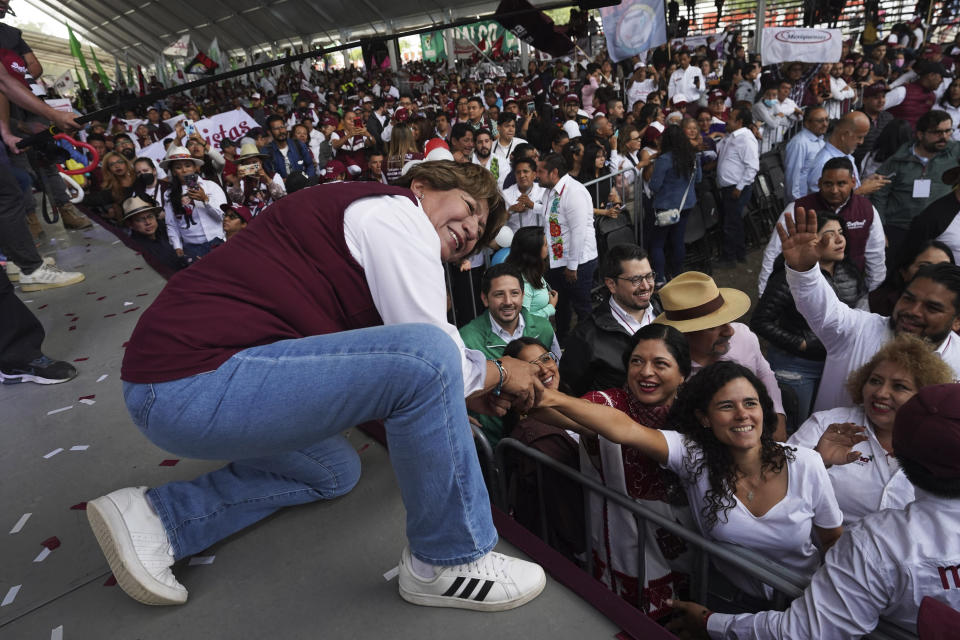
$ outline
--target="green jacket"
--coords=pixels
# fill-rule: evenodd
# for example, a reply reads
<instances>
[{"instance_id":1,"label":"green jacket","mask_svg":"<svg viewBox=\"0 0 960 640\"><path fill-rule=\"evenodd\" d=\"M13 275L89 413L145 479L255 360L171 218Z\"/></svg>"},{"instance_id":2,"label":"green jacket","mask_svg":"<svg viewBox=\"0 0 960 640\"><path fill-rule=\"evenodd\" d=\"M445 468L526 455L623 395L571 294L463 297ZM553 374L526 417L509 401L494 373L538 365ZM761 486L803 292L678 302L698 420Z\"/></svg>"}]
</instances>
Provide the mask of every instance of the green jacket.
<instances>
[{"instance_id":1,"label":"green jacket","mask_svg":"<svg viewBox=\"0 0 960 640\"><path fill-rule=\"evenodd\" d=\"M501 358L507 343L492 331L489 311L486 311L458 330L467 348L479 351L489 359ZM521 312L524 322L523 336L537 339L549 350L554 340L554 331L548 319L529 314L528 310L524 308ZM503 421L499 418L470 412L470 415L479 421L483 431L493 448L505 434L503 434Z\"/></svg>"},{"instance_id":2,"label":"green jacket","mask_svg":"<svg viewBox=\"0 0 960 640\"><path fill-rule=\"evenodd\" d=\"M902 146L882 164L877 173L883 175L895 174L890 183L868 197L880 214L884 227L892 226L906 230L913 219L929 204L949 193L952 187L943 183L942 175L946 170L957 166L960 161L960 142L950 141L944 151L929 160L926 166L913 153L914 140ZM929 198L913 198L914 180L924 178L931 180Z\"/></svg>"}]
</instances>

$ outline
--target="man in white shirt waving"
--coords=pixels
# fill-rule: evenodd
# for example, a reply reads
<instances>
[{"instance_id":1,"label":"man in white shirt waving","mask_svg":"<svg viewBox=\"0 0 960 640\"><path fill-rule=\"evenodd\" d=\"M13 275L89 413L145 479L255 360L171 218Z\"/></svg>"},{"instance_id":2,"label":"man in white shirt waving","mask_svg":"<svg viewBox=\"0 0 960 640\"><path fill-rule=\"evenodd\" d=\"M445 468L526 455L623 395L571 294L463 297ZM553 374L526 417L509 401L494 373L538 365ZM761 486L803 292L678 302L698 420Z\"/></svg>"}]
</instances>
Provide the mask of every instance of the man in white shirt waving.
<instances>
[{"instance_id":1,"label":"man in white shirt waving","mask_svg":"<svg viewBox=\"0 0 960 640\"><path fill-rule=\"evenodd\" d=\"M839 300L819 269L816 243L816 214L797 206L795 226L791 214L785 214L787 232L778 224L786 266L786 278L797 308L826 349L827 355L814 408L815 412L853 404L844 386L849 373L867 362L881 346L895 334L910 333L923 337L960 378L960 341L954 332L960 330L960 267L946 263L922 267L907 285L896 304L891 318L848 307Z\"/></svg>"},{"instance_id":2,"label":"man in white shirt waving","mask_svg":"<svg viewBox=\"0 0 960 640\"><path fill-rule=\"evenodd\" d=\"M569 329L572 312L576 311L579 321L586 319L591 313L590 292L597 263L598 254L593 219L593 204L591 196L584 186L567 173L568 169L562 155L553 153L538 161L537 176L540 184L547 192L544 198L546 218L544 224L550 247L549 255L550 268L546 276L552 288L558 291L560 297L557 312L558 335L561 341Z\"/></svg>"}]
</instances>

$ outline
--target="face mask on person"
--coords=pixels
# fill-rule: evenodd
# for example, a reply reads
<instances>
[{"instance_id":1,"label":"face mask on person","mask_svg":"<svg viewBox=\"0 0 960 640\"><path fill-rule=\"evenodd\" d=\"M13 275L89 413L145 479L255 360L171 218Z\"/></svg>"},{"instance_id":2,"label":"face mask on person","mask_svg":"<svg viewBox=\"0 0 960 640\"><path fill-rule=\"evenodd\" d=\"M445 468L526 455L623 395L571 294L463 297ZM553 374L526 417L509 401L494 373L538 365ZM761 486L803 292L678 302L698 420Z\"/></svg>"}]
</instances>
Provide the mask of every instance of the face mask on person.
<instances>
[{"instance_id":1,"label":"face mask on person","mask_svg":"<svg viewBox=\"0 0 960 640\"><path fill-rule=\"evenodd\" d=\"M767 107L771 107L771 108L777 105L777 100L775 99L764 99L763 102Z\"/></svg>"}]
</instances>

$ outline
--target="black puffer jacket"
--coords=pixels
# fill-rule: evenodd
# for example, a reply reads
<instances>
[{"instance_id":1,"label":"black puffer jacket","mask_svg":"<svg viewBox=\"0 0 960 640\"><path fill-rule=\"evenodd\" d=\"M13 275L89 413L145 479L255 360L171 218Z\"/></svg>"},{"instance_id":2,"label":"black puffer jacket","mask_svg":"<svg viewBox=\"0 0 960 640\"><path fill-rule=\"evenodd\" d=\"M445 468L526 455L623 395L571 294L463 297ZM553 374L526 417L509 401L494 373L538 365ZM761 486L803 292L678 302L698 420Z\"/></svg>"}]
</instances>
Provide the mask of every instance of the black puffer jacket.
<instances>
[{"instance_id":1,"label":"black puffer jacket","mask_svg":"<svg viewBox=\"0 0 960 640\"><path fill-rule=\"evenodd\" d=\"M614 318L608 303L604 302L563 341L564 352L559 364L561 381L570 388L572 395L580 396L592 390L602 390L621 387L626 382L626 371L623 361L623 355L632 337ZM654 314L662 313L662 308L658 296L654 295L651 299Z\"/></svg>"},{"instance_id":2,"label":"black puffer jacket","mask_svg":"<svg viewBox=\"0 0 960 640\"><path fill-rule=\"evenodd\" d=\"M809 327L806 321L796 308L786 277L782 254L775 263L773 272L749 323L752 330L775 346L793 355L815 361L823 361L826 357L825 348ZM822 272L840 300L852 308L867 292L863 277L853 264L845 260L835 265L834 275ZM801 345L805 340L806 348L801 350Z\"/></svg>"}]
</instances>

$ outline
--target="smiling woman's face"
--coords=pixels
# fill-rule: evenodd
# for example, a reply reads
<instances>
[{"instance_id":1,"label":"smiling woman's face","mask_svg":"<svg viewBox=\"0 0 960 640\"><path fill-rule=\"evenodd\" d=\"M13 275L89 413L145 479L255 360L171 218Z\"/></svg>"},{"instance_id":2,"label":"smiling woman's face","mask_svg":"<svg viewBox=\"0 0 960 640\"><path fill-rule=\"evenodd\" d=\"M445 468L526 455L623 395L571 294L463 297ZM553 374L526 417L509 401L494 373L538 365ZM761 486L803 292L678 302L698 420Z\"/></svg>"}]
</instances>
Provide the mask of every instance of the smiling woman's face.
<instances>
[{"instance_id":1,"label":"smiling woman's face","mask_svg":"<svg viewBox=\"0 0 960 640\"><path fill-rule=\"evenodd\" d=\"M411 189L418 197L421 207L436 230L441 244L441 259L445 262L452 262L460 260L470 254L486 227L488 215L488 206L486 201L478 200L462 189L439 190L431 187L425 181L415 180L411 183Z\"/></svg>"},{"instance_id":2,"label":"smiling woman's face","mask_svg":"<svg viewBox=\"0 0 960 640\"><path fill-rule=\"evenodd\" d=\"M672 402L680 385L684 379L677 362L663 340L641 340L634 349L628 362L627 385L632 395L643 404L657 406Z\"/></svg>"},{"instance_id":3,"label":"smiling woman's face","mask_svg":"<svg viewBox=\"0 0 960 640\"><path fill-rule=\"evenodd\" d=\"M527 345L517 353L516 357L521 360L535 364L538 368L537 375L542 384L547 388L555 390L559 387L560 377L558 366L556 362L550 355L549 351L538 345Z\"/></svg>"}]
</instances>

